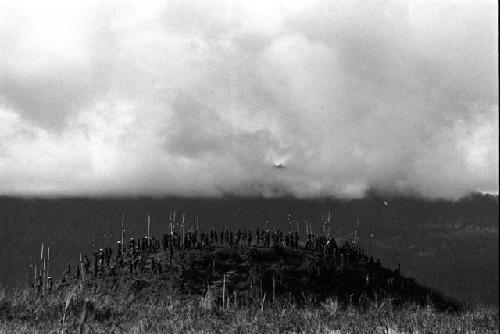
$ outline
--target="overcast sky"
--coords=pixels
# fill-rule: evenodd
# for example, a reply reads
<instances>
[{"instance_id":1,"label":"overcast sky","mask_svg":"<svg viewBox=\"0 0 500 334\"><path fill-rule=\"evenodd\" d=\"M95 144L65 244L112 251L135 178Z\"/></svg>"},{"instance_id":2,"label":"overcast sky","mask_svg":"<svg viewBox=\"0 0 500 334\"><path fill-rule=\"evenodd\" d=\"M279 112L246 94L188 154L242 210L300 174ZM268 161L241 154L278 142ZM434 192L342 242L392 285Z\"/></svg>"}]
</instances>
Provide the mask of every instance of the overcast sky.
<instances>
[{"instance_id":1,"label":"overcast sky","mask_svg":"<svg viewBox=\"0 0 500 334\"><path fill-rule=\"evenodd\" d=\"M498 113L497 3L493 0L455 1L335 1L206 0L148 1L44 1L0 0L0 194L147 194L218 195L225 192L244 194L315 196L319 195L360 196L369 188L415 192L426 196L455 198L471 190L498 191ZM272 167L280 162L285 168Z\"/></svg>"}]
</instances>

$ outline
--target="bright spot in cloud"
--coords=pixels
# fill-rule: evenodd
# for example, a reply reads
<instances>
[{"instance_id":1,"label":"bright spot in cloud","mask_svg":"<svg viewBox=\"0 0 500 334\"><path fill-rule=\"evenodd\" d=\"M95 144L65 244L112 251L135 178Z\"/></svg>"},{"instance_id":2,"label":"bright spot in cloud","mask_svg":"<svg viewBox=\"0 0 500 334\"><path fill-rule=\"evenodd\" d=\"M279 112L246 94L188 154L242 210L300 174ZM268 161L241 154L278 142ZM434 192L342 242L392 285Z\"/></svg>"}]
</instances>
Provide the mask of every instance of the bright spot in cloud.
<instances>
[{"instance_id":1,"label":"bright spot in cloud","mask_svg":"<svg viewBox=\"0 0 500 334\"><path fill-rule=\"evenodd\" d=\"M359 196L371 188L415 192L434 197L457 197L476 189L498 191L498 74L497 4L492 1L473 2L329 1L153 1L145 3L134 1L0 1L0 194L153 194L218 195L227 192L246 194L315 196L320 195Z\"/></svg>"}]
</instances>

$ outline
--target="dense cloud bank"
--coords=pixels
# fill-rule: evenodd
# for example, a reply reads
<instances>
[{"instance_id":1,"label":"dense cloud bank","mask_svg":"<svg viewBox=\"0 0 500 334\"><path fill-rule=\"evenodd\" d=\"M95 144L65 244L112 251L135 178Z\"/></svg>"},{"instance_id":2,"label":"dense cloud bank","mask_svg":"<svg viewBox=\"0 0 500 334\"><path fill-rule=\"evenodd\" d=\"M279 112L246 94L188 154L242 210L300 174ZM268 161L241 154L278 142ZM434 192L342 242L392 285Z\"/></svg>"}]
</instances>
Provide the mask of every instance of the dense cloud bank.
<instances>
[{"instance_id":1,"label":"dense cloud bank","mask_svg":"<svg viewBox=\"0 0 500 334\"><path fill-rule=\"evenodd\" d=\"M0 1L0 194L151 194L216 195L227 192L245 194L314 196L319 195L360 196L369 188L402 192L409 191L432 197L458 197L471 190L498 191L498 105L497 4L493 1L181 1L151 1L147 5L136 1ZM279 163L286 168L272 167Z\"/></svg>"}]
</instances>

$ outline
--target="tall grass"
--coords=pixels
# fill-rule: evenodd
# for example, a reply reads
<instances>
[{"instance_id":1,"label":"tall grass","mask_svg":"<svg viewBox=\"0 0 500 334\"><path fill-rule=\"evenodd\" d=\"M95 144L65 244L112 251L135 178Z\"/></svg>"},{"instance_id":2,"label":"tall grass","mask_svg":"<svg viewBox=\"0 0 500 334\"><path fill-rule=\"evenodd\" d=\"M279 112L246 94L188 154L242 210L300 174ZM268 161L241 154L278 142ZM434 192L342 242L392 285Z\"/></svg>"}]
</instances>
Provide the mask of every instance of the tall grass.
<instances>
[{"instance_id":1,"label":"tall grass","mask_svg":"<svg viewBox=\"0 0 500 334\"><path fill-rule=\"evenodd\" d=\"M0 332L32 333L59 332L101 333L114 332L148 333L165 332L177 333L184 332L265 333L288 332L305 333L499 333L498 310L484 307L466 311L459 314L441 313L431 307L422 307L414 305L394 306L387 300L377 303L373 302L363 309L350 305L344 306L334 298L325 301L319 305L309 304L300 307L288 300L279 298L273 303L269 298L255 305L241 305L225 307L215 302L214 291L209 289L205 296L185 296L169 290L164 286L151 286L140 291L132 291L130 282L121 282L121 289L115 289L111 285L96 287L86 295L87 304L79 297L75 288L69 287L52 295L41 297L32 293L28 290L1 290L0 295Z\"/></svg>"}]
</instances>

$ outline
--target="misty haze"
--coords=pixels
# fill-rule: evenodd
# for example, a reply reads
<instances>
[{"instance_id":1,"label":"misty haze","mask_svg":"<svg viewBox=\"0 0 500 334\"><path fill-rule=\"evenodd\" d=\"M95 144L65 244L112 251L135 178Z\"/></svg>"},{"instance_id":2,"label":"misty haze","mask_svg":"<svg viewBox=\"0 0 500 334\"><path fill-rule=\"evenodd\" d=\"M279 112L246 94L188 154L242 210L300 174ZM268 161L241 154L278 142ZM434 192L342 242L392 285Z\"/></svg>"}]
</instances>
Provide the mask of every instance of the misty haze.
<instances>
[{"instance_id":1,"label":"misty haze","mask_svg":"<svg viewBox=\"0 0 500 334\"><path fill-rule=\"evenodd\" d=\"M499 126L498 79L498 4L492 0L356 1L331 0L137 1L0 0L0 323L0 332L262 332L440 332L477 330L498 333Z\"/></svg>"}]
</instances>

